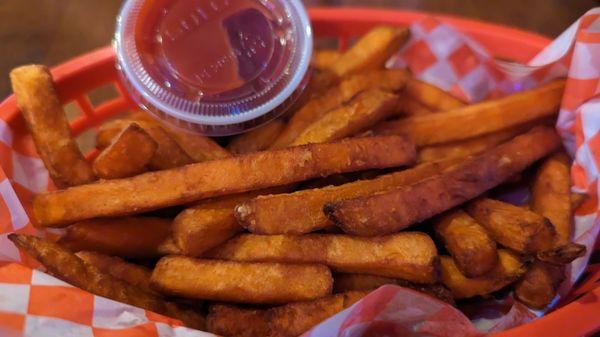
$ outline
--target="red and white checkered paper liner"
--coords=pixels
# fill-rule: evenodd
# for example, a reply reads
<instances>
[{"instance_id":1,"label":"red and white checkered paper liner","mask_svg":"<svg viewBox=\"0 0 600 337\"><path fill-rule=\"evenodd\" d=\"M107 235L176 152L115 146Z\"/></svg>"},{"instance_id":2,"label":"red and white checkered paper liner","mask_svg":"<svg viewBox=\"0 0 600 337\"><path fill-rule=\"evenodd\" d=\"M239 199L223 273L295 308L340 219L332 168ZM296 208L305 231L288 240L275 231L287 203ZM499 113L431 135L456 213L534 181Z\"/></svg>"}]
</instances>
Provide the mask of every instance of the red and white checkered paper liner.
<instances>
[{"instance_id":1,"label":"red and white checkered paper liner","mask_svg":"<svg viewBox=\"0 0 600 337\"><path fill-rule=\"evenodd\" d=\"M572 170L573 189L578 192L586 192L591 196L577 212L575 219L575 241L586 245L591 253L600 225L597 217L598 175L600 167L600 100L596 96L600 90L600 7L589 11L529 63L522 65L496 61L472 39L431 17L413 24L411 41L388 63L389 67L409 67L418 78L448 90L458 97L473 102L533 87L557 77L569 76L557 126L568 150L575 159ZM47 190L51 183L22 120L0 121L0 261L0 336L15 337L20 336L43 337L47 336L176 337L213 336L207 333L180 327L178 322L151 312L93 295L65 283L36 269L38 264L20 253L6 237L11 232L50 235L54 233L39 233L30 225L31 195ZM507 314L493 319L471 321L460 311L426 295L395 286L384 286L350 308L330 318L308 332L303 336L343 336L348 337L372 335L434 336L481 336L476 327L484 331L500 331L529 321L536 316L519 303L514 303ZM584 271L589 255L571 264L569 276L563 287L564 294Z\"/></svg>"}]
</instances>

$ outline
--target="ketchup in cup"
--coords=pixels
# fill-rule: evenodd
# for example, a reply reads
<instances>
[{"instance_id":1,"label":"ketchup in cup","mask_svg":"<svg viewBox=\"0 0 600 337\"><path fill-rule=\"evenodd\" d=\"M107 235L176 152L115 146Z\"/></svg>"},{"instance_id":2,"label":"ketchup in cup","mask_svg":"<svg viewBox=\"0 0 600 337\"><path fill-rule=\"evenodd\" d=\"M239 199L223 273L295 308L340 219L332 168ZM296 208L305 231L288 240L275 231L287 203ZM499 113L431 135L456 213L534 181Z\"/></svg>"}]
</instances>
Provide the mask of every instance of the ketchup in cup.
<instances>
[{"instance_id":1,"label":"ketchup in cup","mask_svg":"<svg viewBox=\"0 0 600 337\"><path fill-rule=\"evenodd\" d=\"M243 132L265 123L282 114L299 96L306 85L312 49L312 33L306 11L299 0L127 0L122 7L118 20L115 41L118 67L122 81L135 101L145 110L166 122L191 131L212 136L230 135Z\"/></svg>"}]
</instances>

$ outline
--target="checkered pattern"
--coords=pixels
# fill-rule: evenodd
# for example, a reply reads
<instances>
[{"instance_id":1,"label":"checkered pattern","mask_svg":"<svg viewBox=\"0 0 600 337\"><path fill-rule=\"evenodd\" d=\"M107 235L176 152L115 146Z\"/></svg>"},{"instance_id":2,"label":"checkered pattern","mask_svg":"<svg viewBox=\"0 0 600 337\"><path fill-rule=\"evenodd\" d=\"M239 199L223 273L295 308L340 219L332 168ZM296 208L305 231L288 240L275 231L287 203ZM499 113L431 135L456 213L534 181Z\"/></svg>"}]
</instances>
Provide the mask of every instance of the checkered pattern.
<instances>
[{"instance_id":1,"label":"checkered pattern","mask_svg":"<svg viewBox=\"0 0 600 337\"><path fill-rule=\"evenodd\" d=\"M587 245L590 252L600 227L598 223L598 174L600 167L600 99L595 99L600 87L600 57L591 57L600 55L600 9L594 9L582 17L527 65L517 65L494 61L486 51L474 41L432 18L415 23L411 28L413 33L410 43L388 62L390 67L409 67L419 78L451 92L458 97L472 102L529 88L557 77L568 75L567 87L557 126L569 151L576 159L572 169L573 189L590 193L590 198L576 211L575 240ZM37 263L19 252L5 236L12 232L39 234L30 224L31 198L34 193L46 190L52 185L22 120L18 118L10 121L0 120L0 254L0 336L43 336L192 337L213 335L177 326L178 322L147 311L90 294L64 283L36 269ZM386 286L373 293L352 307L320 324L304 336L359 336L387 331L408 332L446 331L448 336L468 336L477 334L473 326L460 312L449 306L413 291L393 286ZM504 318L487 324L494 332L532 320L532 313L516 304ZM585 268L587 258L578 260L571 268L570 278L563 288L568 289Z\"/></svg>"}]
</instances>

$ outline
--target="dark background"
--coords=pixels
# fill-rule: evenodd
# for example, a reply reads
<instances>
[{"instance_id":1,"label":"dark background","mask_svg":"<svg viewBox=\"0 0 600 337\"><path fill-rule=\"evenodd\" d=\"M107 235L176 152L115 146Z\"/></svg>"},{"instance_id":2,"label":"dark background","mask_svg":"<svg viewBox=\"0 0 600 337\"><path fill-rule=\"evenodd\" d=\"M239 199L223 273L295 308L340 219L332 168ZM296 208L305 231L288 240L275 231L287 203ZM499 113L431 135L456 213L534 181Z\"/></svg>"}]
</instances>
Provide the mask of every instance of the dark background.
<instances>
[{"instance_id":1,"label":"dark background","mask_svg":"<svg viewBox=\"0 0 600 337\"><path fill-rule=\"evenodd\" d=\"M54 65L82 53L109 43L114 29L114 19L122 0L0 0L0 99L9 94L8 72L15 66L26 63L39 63ZM590 8L600 4L596 1L588 0L303 0L307 6L363 6L412 9L457 15L514 26L551 36L556 36Z\"/></svg>"}]
</instances>

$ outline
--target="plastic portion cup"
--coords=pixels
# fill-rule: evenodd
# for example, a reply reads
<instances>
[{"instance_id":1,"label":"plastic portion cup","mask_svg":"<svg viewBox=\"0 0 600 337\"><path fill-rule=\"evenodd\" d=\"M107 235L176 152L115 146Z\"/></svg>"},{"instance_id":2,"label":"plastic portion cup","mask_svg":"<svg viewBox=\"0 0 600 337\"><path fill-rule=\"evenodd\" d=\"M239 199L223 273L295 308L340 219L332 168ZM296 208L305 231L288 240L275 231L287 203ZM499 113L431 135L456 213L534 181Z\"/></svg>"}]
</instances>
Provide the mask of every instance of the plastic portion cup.
<instances>
[{"instance_id":1,"label":"plastic portion cup","mask_svg":"<svg viewBox=\"0 0 600 337\"><path fill-rule=\"evenodd\" d=\"M114 44L117 55L117 65L121 79L131 96L142 108L168 123L195 132L212 136L221 136L240 133L261 125L282 114L295 102L306 86L312 50L312 32L307 14L299 0L126 0L118 18Z\"/></svg>"}]
</instances>

